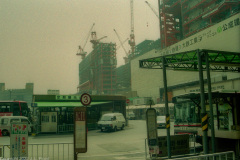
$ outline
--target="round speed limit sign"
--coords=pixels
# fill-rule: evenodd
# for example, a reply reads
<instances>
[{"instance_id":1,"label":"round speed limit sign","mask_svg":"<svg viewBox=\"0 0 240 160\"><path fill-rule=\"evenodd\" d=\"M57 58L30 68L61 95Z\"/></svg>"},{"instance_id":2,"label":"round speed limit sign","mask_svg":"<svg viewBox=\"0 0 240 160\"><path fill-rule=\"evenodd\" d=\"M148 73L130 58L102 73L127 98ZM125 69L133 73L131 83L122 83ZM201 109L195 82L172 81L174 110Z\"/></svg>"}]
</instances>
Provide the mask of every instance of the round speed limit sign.
<instances>
[{"instance_id":1,"label":"round speed limit sign","mask_svg":"<svg viewBox=\"0 0 240 160\"><path fill-rule=\"evenodd\" d=\"M80 100L82 104L82 105L87 106L91 103L91 96L89 94L85 93L83 95L82 93Z\"/></svg>"}]
</instances>

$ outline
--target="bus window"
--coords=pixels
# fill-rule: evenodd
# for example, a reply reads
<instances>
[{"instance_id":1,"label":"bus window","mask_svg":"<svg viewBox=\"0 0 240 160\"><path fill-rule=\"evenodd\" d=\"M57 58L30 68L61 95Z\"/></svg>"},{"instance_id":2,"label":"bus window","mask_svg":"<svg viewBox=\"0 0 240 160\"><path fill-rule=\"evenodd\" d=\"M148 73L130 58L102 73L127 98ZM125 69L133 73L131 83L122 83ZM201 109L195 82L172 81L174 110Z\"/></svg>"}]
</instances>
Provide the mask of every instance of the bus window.
<instances>
[{"instance_id":1,"label":"bus window","mask_svg":"<svg viewBox=\"0 0 240 160\"><path fill-rule=\"evenodd\" d=\"M13 108L13 116L20 116L20 110L19 103L14 103Z\"/></svg>"},{"instance_id":2,"label":"bus window","mask_svg":"<svg viewBox=\"0 0 240 160\"><path fill-rule=\"evenodd\" d=\"M28 117L28 108L27 103L21 103L21 106L22 116Z\"/></svg>"},{"instance_id":3,"label":"bus window","mask_svg":"<svg viewBox=\"0 0 240 160\"><path fill-rule=\"evenodd\" d=\"M8 105L2 104L4 105L0 105L0 112L10 112L10 106Z\"/></svg>"}]
</instances>

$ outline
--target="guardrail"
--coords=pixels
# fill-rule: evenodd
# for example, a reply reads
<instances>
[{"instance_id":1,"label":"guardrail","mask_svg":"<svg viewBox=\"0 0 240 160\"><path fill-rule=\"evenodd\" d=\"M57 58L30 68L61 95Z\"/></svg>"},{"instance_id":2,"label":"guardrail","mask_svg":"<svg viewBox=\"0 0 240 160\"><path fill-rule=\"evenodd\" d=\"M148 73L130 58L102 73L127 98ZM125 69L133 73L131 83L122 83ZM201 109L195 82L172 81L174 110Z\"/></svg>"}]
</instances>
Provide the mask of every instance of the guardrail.
<instances>
[{"instance_id":1,"label":"guardrail","mask_svg":"<svg viewBox=\"0 0 240 160\"><path fill-rule=\"evenodd\" d=\"M73 154L73 152L74 148L73 143L51 143L49 144L28 144L28 159L32 159L32 160L36 159L49 160L70 160L74 159ZM1 147L0 145L0 149L2 153L0 155L0 159L8 159L13 157L10 157L10 145L2 145Z\"/></svg>"}]
</instances>

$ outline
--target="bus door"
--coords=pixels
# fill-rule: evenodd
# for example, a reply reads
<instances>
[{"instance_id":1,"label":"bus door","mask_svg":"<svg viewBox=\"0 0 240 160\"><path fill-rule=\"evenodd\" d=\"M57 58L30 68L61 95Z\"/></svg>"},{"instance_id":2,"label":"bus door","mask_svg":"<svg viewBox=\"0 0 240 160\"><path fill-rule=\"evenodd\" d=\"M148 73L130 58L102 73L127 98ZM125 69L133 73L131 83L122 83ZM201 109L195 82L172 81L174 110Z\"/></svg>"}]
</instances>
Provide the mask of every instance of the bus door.
<instances>
[{"instance_id":1,"label":"bus door","mask_svg":"<svg viewBox=\"0 0 240 160\"><path fill-rule=\"evenodd\" d=\"M57 133L57 112L41 112L41 132L53 132Z\"/></svg>"}]
</instances>

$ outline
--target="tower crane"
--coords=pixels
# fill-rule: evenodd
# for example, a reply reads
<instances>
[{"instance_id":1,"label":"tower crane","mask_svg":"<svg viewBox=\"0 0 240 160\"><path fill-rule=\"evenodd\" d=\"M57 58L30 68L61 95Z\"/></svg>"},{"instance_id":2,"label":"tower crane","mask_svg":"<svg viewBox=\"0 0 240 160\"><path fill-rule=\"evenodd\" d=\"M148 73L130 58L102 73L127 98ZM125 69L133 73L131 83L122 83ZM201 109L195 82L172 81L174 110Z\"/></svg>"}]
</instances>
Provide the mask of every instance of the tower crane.
<instances>
[{"instance_id":1,"label":"tower crane","mask_svg":"<svg viewBox=\"0 0 240 160\"><path fill-rule=\"evenodd\" d=\"M131 18L131 30L129 44L131 48L131 54L134 55L135 49L135 42L134 27L134 20L133 5L133 0L130 0L130 4Z\"/></svg>"},{"instance_id":2,"label":"tower crane","mask_svg":"<svg viewBox=\"0 0 240 160\"><path fill-rule=\"evenodd\" d=\"M157 17L159 20L159 16L155 9L153 8L151 4L146 1L145 2L151 9Z\"/></svg>"},{"instance_id":3,"label":"tower crane","mask_svg":"<svg viewBox=\"0 0 240 160\"><path fill-rule=\"evenodd\" d=\"M122 48L123 48L126 55L126 57L123 57L123 58L125 62L125 64L129 62L128 61L129 53L128 53L123 45L123 42L122 42L120 37L115 29L114 30L114 31L116 34L120 43Z\"/></svg>"},{"instance_id":4,"label":"tower crane","mask_svg":"<svg viewBox=\"0 0 240 160\"><path fill-rule=\"evenodd\" d=\"M121 43L125 44L125 42L126 42L130 39L128 38L127 38ZM117 51L121 46L121 45L117 47L116 48Z\"/></svg>"},{"instance_id":5,"label":"tower crane","mask_svg":"<svg viewBox=\"0 0 240 160\"><path fill-rule=\"evenodd\" d=\"M89 38L91 32L95 24L94 22L93 24L89 31L87 35L87 38L82 48L79 44L79 48L78 51L76 55L82 56L80 57L83 59L84 59L87 53L87 52L84 51L84 49L86 45Z\"/></svg>"},{"instance_id":6,"label":"tower crane","mask_svg":"<svg viewBox=\"0 0 240 160\"><path fill-rule=\"evenodd\" d=\"M100 41L101 40L105 38L107 38L107 36L104 36L98 39L97 38L96 32L94 31L95 32L91 32L91 38L90 42L93 44L93 48L97 47L96 46Z\"/></svg>"}]
</instances>

